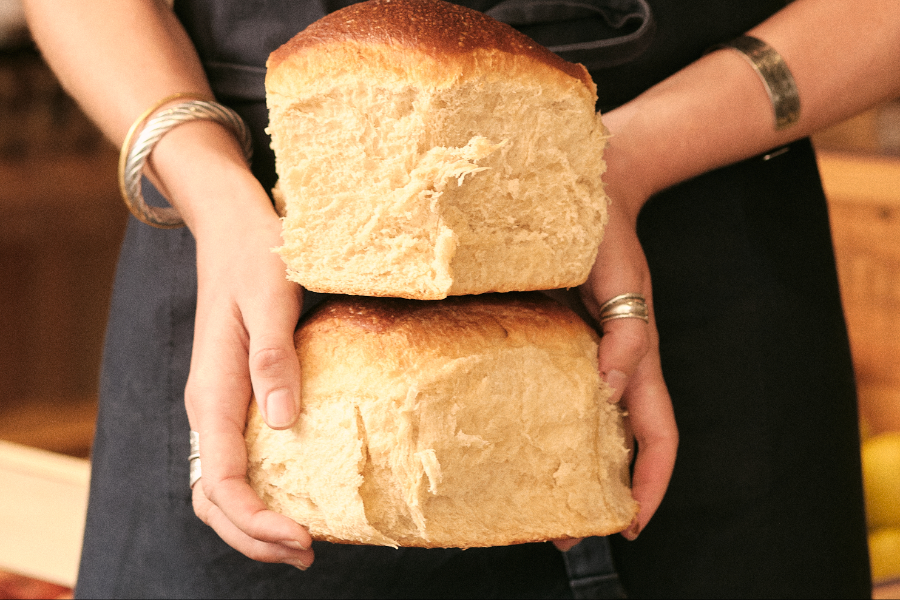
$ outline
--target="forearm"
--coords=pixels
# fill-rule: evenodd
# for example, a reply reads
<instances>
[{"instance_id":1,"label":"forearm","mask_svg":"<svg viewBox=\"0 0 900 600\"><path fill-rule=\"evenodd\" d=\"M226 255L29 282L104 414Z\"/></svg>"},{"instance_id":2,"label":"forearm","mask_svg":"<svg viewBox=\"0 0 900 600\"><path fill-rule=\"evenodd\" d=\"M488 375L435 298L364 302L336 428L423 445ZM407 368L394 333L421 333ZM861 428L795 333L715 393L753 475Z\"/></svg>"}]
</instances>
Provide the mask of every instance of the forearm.
<instances>
[{"instance_id":1,"label":"forearm","mask_svg":"<svg viewBox=\"0 0 900 600\"><path fill-rule=\"evenodd\" d=\"M139 115L156 102L174 93L190 93L213 98L195 49L172 11L160 0L25 0L26 12L32 32L43 54L64 86L114 144L121 145L130 126ZM148 175L180 212L195 235L228 215L227 206L238 208L245 214L271 212L253 181L236 140L225 128L212 123L198 121L179 126L164 136L151 155ZM209 195L224 188L230 193L211 202Z\"/></svg>"},{"instance_id":2,"label":"forearm","mask_svg":"<svg viewBox=\"0 0 900 600\"><path fill-rule=\"evenodd\" d=\"M190 121L169 131L151 153L150 176L181 214L197 241L197 303L190 373L183 395L191 428L202 435L203 478L193 489L194 511L229 544L251 558L271 562L282 562L306 568L313 560L308 533L296 522L270 511L246 483L246 455L243 432L249 403L254 392L270 426L283 429L293 423L299 410L300 375L292 338L302 303L302 289L285 279L283 261L269 249L280 244L280 223L263 188L253 176L233 135L224 127L208 121ZM212 97L196 52L176 18L162 1L143 0L26 0L29 21L39 46L65 86L113 142L120 145L134 120L163 97L186 92Z\"/></svg>"},{"instance_id":3,"label":"forearm","mask_svg":"<svg viewBox=\"0 0 900 600\"><path fill-rule=\"evenodd\" d=\"M869 0L851 5L842 0L799 0L748 33L765 41L781 53L795 78L801 102L800 120L785 130L775 130L772 104L756 72L738 52L727 50L709 54L617 110L609 112L605 120L612 133L608 157L613 199L620 186L616 180L628 177L627 185L637 187L623 203L634 218L644 200L654 193L705 172L732 163L805 136L900 93L900 79L895 66L900 63L900 21L894 0Z\"/></svg>"},{"instance_id":4,"label":"forearm","mask_svg":"<svg viewBox=\"0 0 900 600\"><path fill-rule=\"evenodd\" d=\"M43 54L67 90L115 144L120 146L133 120L154 102L174 92L191 92L204 95L211 94L194 48L170 10L163 3L149 0L24 0L26 12L31 30Z\"/></svg>"}]
</instances>

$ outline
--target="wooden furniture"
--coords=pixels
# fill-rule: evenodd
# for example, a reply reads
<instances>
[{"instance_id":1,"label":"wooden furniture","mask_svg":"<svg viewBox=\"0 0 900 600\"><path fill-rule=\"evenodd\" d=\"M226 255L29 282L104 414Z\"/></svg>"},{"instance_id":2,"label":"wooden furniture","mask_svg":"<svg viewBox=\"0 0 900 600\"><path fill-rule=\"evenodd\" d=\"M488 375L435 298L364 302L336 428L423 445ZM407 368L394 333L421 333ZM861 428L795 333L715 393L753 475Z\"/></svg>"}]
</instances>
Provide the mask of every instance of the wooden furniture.
<instances>
[{"instance_id":1,"label":"wooden furniture","mask_svg":"<svg viewBox=\"0 0 900 600\"><path fill-rule=\"evenodd\" d=\"M819 151L819 161L824 187L829 200L833 234L843 299L857 374L861 414L870 433L900 430L900 157L890 157Z\"/></svg>"},{"instance_id":2,"label":"wooden furniture","mask_svg":"<svg viewBox=\"0 0 900 600\"><path fill-rule=\"evenodd\" d=\"M5 392L0 408L0 438L38 446L84 457L89 451L95 417L98 370L114 269L127 213L118 194L116 178L117 153L64 93L34 50L26 48L0 53L0 272L0 388Z\"/></svg>"},{"instance_id":3,"label":"wooden furniture","mask_svg":"<svg viewBox=\"0 0 900 600\"><path fill-rule=\"evenodd\" d=\"M75 586L86 513L90 467L88 461L7 442L0 441L0 510L0 568L70 588Z\"/></svg>"}]
</instances>

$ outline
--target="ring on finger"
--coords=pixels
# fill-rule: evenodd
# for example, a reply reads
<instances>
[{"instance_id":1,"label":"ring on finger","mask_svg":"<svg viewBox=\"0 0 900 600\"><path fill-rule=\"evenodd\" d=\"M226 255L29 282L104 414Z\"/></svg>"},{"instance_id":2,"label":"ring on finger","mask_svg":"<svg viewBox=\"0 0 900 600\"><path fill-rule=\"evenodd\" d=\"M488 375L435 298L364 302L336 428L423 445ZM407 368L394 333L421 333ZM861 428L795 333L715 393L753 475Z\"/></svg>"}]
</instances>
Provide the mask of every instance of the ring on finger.
<instances>
[{"instance_id":1,"label":"ring on finger","mask_svg":"<svg viewBox=\"0 0 900 600\"><path fill-rule=\"evenodd\" d=\"M199 433L195 431L190 431L190 453L189 457L190 465L190 475L189 482L190 488L193 488L202 475L201 469L199 443Z\"/></svg>"},{"instance_id":2,"label":"ring on finger","mask_svg":"<svg viewBox=\"0 0 900 600\"><path fill-rule=\"evenodd\" d=\"M636 293L626 293L614 297L607 301L600 307L598 321L601 326L611 320L625 318L637 318L649 323L649 310L644 296Z\"/></svg>"}]
</instances>

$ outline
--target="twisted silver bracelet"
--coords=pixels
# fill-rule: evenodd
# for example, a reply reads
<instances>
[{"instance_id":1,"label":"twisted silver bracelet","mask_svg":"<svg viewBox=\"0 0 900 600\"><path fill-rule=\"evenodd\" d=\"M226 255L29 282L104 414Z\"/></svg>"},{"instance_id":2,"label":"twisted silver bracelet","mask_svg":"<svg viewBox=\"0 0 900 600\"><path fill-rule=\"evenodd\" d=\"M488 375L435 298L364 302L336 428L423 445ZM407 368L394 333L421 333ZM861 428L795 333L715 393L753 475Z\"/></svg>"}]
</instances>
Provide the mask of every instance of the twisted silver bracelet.
<instances>
[{"instance_id":1,"label":"twisted silver bracelet","mask_svg":"<svg viewBox=\"0 0 900 600\"><path fill-rule=\"evenodd\" d=\"M253 152L251 134L243 120L235 111L218 103L204 100L190 100L178 104L160 112L147 122L133 144L128 146L133 129L123 146L119 169L119 180L121 192L126 205L130 211L138 220L155 227L168 229L182 227L185 223L175 208L152 207L147 205L141 191L141 180L144 167L151 152L160 139L173 128L183 123L195 120L208 120L216 122L224 126L234 133L241 145L247 162L251 160ZM138 125L146 117L142 117L134 125Z\"/></svg>"}]
</instances>

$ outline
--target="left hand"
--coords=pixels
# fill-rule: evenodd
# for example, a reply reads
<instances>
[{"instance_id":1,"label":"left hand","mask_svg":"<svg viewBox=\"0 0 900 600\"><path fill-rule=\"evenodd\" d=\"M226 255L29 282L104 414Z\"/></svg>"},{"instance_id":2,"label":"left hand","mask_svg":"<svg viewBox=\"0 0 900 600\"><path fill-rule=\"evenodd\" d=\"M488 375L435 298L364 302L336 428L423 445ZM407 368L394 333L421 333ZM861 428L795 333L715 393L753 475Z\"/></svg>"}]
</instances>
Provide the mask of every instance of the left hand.
<instances>
[{"instance_id":1,"label":"left hand","mask_svg":"<svg viewBox=\"0 0 900 600\"><path fill-rule=\"evenodd\" d=\"M611 161L610 170L605 177L607 193L611 196L610 217L598 255L587 281L580 288L582 300L593 317L598 320L600 306L609 299L624 293L640 292L646 299L650 314L650 323L636 318L615 319L604 323L599 352L599 367L602 377L614 391L610 402L621 402L628 415L630 427L637 444L637 454L634 458L633 495L640 505L638 514L622 535L632 541L648 523L661 502L673 470L678 441L678 434L671 402L662 374L649 268L636 232L637 215L646 200L645 196L628 183L633 179L621 176L628 171L613 168L616 162ZM576 545L581 539L554 540L556 547L565 551Z\"/></svg>"}]
</instances>

